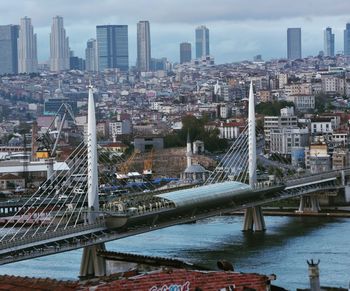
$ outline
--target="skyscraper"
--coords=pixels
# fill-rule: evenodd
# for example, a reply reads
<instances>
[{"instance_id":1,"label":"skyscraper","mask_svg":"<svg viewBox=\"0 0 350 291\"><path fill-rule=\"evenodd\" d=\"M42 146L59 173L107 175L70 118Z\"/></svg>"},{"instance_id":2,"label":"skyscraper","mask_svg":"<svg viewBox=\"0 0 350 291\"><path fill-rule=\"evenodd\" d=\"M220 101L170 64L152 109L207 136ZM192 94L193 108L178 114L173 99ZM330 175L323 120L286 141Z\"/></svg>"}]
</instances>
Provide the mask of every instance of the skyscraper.
<instances>
[{"instance_id":1,"label":"skyscraper","mask_svg":"<svg viewBox=\"0 0 350 291\"><path fill-rule=\"evenodd\" d=\"M334 56L335 48L334 44L335 42L335 36L332 32L332 28L328 27L324 30L324 55L327 56Z\"/></svg>"},{"instance_id":2,"label":"skyscraper","mask_svg":"<svg viewBox=\"0 0 350 291\"><path fill-rule=\"evenodd\" d=\"M38 63L37 58L37 38L33 31L33 27L31 23L31 19L27 17L21 18L20 25L18 41L18 73L28 73L37 72Z\"/></svg>"},{"instance_id":3,"label":"skyscraper","mask_svg":"<svg viewBox=\"0 0 350 291\"><path fill-rule=\"evenodd\" d=\"M347 23L346 25L346 29L344 31L344 55L349 56L350 56L350 23Z\"/></svg>"},{"instance_id":4,"label":"skyscraper","mask_svg":"<svg viewBox=\"0 0 350 291\"><path fill-rule=\"evenodd\" d=\"M151 52L150 26L149 21L140 21L137 25L137 66L139 71L146 72L150 70Z\"/></svg>"},{"instance_id":5,"label":"skyscraper","mask_svg":"<svg viewBox=\"0 0 350 291\"><path fill-rule=\"evenodd\" d=\"M19 25L2 25L0 28L0 74L16 74L18 71L18 52L17 45L19 29Z\"/></svg>"},{"instance_id":6,"label":"skyscraper","mask_svg":"<svg viewBox=\"0 0 350 291\"><path fill-rule=\"evenodd\" d=\"M98 71L97 60L97 44L96 39L91 39L87 41L87 46L85 50L86 68L87 71Z\"/></svg>"},{"instance_id":7,"label":"skyscraper","mask_svg":"<svg viewBox=\"0 0 350 291\"><path fill-rule=\"evenodd\" d=\"M301 28L288 28L287 31L287 55L288 59L292 60L299 59L302 57L301 48Z\"/></svg>"},{"instance_id":8,"label":"skyscraper","mask_svg":"<svg viewBox=\"0 0 350 291\"><path fill-rule=\"evenodd\" d=\"M57 72L64 70L69 70L70 66L69 59L70 58L69 51L69 40L66 34L63 24L63 18L59 16L55 16L52 23L51 27L50 42L50 70Z\"/></svg>"},{"instance_id":9,"label":"skyscraper","mask_svg":"<svg viewBox=\"0 0 350 291\"><path fill-rule=\"evenodd\" d=\"M102 25L100 26L96 26L97 41L98 59L98 67L99 71L103 71L104 69L117 68L123 71L127 71L129 69L128 46L128 25Z\"/></svg>"},{"instance_id":10,"label":"skyscraper","mask_svg":"<svg viewBox=\"0 0 350 291\"><path fill-rule=\"evenodd\" d=\"M191 62L191 57L192 59L191 52L191 43L185 42L184 42L180 44L180 63L182 64L187 62Z\"/></svg>"},{"instance_id":11,"label":"skyscraper","mask_svg":"<svg viewBox=\"0 0 350 291\"><path fill-rule=\"evenodd\" d=\"M201 58L201 57L210 55L209 44L209 29L208 29L204 26L200 26L195 29L196 48L196 59Z\"/></svg>"}]
</instances>

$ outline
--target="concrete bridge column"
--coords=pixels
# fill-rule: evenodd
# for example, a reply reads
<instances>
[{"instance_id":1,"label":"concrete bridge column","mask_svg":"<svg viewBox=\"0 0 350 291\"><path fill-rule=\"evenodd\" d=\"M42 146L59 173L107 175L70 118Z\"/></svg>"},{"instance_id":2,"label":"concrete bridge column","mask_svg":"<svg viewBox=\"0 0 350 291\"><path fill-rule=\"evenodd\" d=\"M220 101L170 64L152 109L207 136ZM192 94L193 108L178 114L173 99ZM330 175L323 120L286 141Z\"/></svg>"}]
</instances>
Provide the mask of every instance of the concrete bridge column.
<instances>
[{"instance_id":1,"label":"concrete bridge column","mask_svg":"<svg viewBox=\"0 0 350 291\"><path fill-rule=\"evenodd\" d=\"M312 195L311 197L310 195L311 208L311 212L316 212L316 213L320 211L319 199L318 198L316 195Z\"/></svg>"},{"instance_id":2,"label":"concrete bridge column","mask_svg":"<svg viewBox=\"0 0 350 291\"><path fill-rule=\"evenodd\" d=\"M303 196L300 197L300 202L298 212L304 212L305 204L305 197Z\"/></svg>"},{"instance_id":3,"label":"concrete bridge column","mask_svg":"<svg viewBox=\"0 0 350 291\"><path fill-rule=\"evenodd\" d=\"M341 182L342 186L346 186L346 181L345 172L343 169L341 172Z\"/></svg>"},{"instance_id":4,"label":"concrete bridge column","mask_svg":"<svg viewBox=\"0 0 350 291\"><path fill-rule=\"evenodd\" d=\"M266 227L263 214L260 205L255 207L248 208L245 210L243 231L265 231Z\"/></svg>"},{"instance_id":5,"label":"concrete bridge column","mask_svg":"<svg viewBox=\"0 0 350 291\"><path fill-rule=\"evenodd\" d=\"M97 255L98 250L104 251L106 250L104 242L100 244L92 245L93 246L84 247L83 251L81 264L80 269L80 277L96 277L105 276L106 274L106 263L105 259Z\"/></svg>"}]
</instances>

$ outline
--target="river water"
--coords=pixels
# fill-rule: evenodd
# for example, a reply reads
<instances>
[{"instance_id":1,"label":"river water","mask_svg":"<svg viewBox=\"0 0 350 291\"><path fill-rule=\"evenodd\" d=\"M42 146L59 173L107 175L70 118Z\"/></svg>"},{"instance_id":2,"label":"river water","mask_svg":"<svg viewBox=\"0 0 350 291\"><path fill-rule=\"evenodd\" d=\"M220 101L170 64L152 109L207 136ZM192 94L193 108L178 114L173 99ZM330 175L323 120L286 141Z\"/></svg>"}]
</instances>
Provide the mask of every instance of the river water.
<instances>
[{"instance_id":1,"label":"river water","mask_svg":"<svg viewBox=\"0 0 350 291\"><path fill-rule=\"evenodd\" d=\"M242 233L243 216L222 216L203 220L193 224L180 225L147 233L108 243L107 250L157 256L161 256L179 259L209 267L216 268L216 262L221 259L225 259L233 263L236 271L266 274L277 274L277 279L274 284L291 290L308 287L307 259L321 260L320 267L321 285L325 286L348 287L350 280L350 219L342 218L281 217L266 217L267 231L263 233ZM81 250L69 252L31 260L0 266L0 274L9 274L25 276L50 277L60 279L76 279L78 275L81 257Z\"/></svg>"}]
</instances>

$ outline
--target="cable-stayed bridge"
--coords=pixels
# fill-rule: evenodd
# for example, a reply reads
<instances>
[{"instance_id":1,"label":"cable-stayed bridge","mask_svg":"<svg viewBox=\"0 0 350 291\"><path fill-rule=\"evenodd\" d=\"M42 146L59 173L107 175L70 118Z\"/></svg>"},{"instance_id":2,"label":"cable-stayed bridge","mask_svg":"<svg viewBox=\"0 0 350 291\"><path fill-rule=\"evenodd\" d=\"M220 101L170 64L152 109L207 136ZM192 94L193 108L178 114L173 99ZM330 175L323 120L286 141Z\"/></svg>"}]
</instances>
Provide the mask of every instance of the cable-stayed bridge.
<instances>
[{"instance_id":1,"label":"cable-stayed bridge","mask_svg":"<svg viewBox=\"0 0 350 291\"><path fill-rule=\"evenodd\" d=\"M110 163L110 154L98 148L96 140L96 125L92 87L89 88L88 129L86 140L81 143L64 163L69 169L57 176L53 174L24 204L11 207L12 216L4 218L3 226L0 230L0 265L80 248L84 248L81 269L81 276L105 274L105 263L103 258L98 256L98 251L105 249L104 243L110 241L178 224L186 223L236 210L246 209L243 230L265 230L263 214L260 206L267 203L293 197L310 196L311 206L316 211L319 207L315 193L334 190L345 185L346 178L350 173L350 169L337 170L280 181L258 181L256 176L257 148L255 126L254 96L251 84L249 99L249 114L247 127L232 145L221 161L203 185L178 189L158 190L149 182L147 191L135 184L132 193L119 195L110 201L99 201L99 179L103 178L98 172L98 164ZM105 182L116 183L112 177L103 177ZM301 208L304 202L301 197Z\"/></svg>"}]
</instances>

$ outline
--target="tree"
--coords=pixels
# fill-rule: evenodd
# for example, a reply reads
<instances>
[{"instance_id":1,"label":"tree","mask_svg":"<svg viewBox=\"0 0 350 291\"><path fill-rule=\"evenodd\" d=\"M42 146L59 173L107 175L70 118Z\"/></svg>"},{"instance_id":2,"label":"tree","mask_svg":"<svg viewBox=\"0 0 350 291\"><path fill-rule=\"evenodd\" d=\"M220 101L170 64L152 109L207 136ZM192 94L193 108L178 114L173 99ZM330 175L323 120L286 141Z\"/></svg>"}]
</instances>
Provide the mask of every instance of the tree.
<instances>
[{"instance_id":1,"label":"tree","mask_svg":"<svg viewBox=\"0 0 350 291\"><path fill-rule=\"evenodd\" d=\"M276 116L280 115L280 110L285 107L290 107L294 106L294 103L293 102L283 101L275 101L273 102L263 102L259 103L256 107L256 111L259 115L260 114L267 116Z\"/></svg>"},{"instance_id":2,"label":"tree","mask_svg":"<svg viewBox=\"0 0 350 291\"><path fill-rule=\"evenodd\" d=\"M193 116L185 116L182 120L183 125L182 129L175 133L165 136L164 142L166 148L172 147L185 146L187 139L188 132L192 141L199 140L203 141L207 150L211 152L218 151L222 151L227 148L228 143L227 140L219 138L219 133L218 129L205 129L205 125L208 121L207 115L199 119Z\"/></svg>"}]
</instances>

